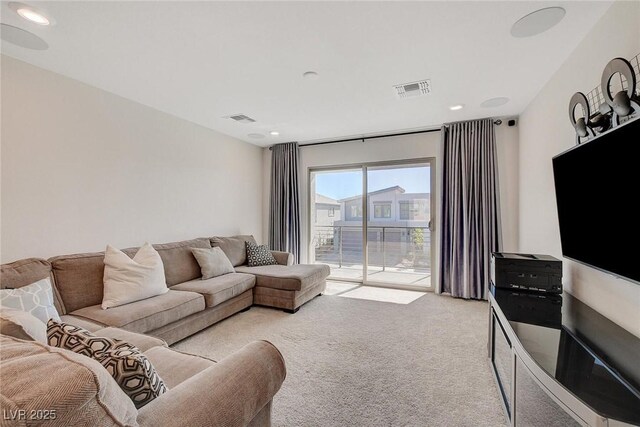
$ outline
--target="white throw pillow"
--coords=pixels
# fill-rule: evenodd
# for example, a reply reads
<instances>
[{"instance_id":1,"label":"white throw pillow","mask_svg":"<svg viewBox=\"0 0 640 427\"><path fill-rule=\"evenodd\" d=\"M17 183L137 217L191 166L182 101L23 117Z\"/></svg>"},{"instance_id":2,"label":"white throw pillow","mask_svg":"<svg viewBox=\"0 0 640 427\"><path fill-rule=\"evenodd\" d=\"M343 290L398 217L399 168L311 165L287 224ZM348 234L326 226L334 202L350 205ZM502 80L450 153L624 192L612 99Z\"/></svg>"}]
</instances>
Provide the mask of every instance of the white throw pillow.
<instances>
[{"instance_id":1,"label":"white throw pillow","mask_svg":"<svg viewBox=\"0 0 640 427\"><path fill-rule=\"evenodd\" d=\"M168 292L163 264L159 254L149 243L145 243L132 259L123 252L109 245L106 250L104 261L105 266L103 279L104 285L102 308L107 309L159 295Z\"/></svg>"},{"instance_id":2,"label":"white throw pillow","mask_svg":"<svg viewBox=\"0 0 640 427\"><path fill-rule=\"evenodd\" d=\"M0 332L21 339L29 339L40 342L44 344L48 344L47 335L47 326L39 319L28 312L16 309L3 307L0 311Z\"/></svg>"},{"instance_id":3,"label":"white throw pillow","mask_svg":"<svg viewBox=\"0 0 640 427\"><path fill-rule=\"evenodd\" d=\"M45 278L29 285L14 289L4 289L0 290L0 306L25 311L30 313L45 324L51 319L61 321L59 315L54 305L53 292L51 282L49 278Z\"/></svg>"}]
</instances>

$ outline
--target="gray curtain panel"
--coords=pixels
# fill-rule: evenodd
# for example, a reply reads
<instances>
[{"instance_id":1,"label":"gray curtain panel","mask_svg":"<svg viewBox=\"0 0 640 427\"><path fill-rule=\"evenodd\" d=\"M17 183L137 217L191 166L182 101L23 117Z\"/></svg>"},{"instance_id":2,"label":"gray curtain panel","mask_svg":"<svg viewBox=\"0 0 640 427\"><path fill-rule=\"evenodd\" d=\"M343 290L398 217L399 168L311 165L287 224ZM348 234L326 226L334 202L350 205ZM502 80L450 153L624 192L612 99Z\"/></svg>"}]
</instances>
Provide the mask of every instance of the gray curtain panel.
<instances>
[{"instance_id":1,"label":"gray curtain panel","mask_svg":"<svg viewBox=\"0 0 640 427\"><path fill-rule=\"evenodd\" d=\"M297 143L283 143L272 146L270 211L269 222L269 243L272 250L289 252L294 255L295 263L299 262L300 250L300 218L298 166L299 148Z\"/></svg>"},{"instance_id":2,"label":"gray curtain panel","mask_svg":"<svg viewBox=\"0 0 640 427\"><path fill-rule=\"evenodd\" d=\"M467 299L486 299L490 277L490 267L491 253L500 250L502 243L496 146L494 125L492 119L454 123L442 127L443 160L442 177L442 190L440 256L440 275L437 292Z\"/></svg>"}]
</instances>

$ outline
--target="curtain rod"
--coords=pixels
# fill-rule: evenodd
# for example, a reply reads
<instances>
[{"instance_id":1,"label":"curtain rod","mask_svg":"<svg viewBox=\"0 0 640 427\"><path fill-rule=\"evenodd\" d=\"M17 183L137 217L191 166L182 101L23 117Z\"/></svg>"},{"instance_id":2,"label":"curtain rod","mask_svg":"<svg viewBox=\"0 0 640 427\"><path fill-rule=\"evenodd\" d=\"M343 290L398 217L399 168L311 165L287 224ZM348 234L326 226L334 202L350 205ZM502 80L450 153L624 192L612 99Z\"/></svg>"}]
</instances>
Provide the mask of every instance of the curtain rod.
<instances>
[{"instance_id":1,"label":"curtain rod","mask_svg":"<svg viewBox=\"0 0 640 427\"><path fill-rule=\"evenodd\" d=\"M359 141L363 141L370 139L374 139L400 136L434 132L438 132L442 129L438 128L436 129L432 129L426 130L405 132L389 134L376 135L363 137L342 139L338 140L334 140L322 142L318 142L305 144L301 144L300 147L329 144L347 142Z\"/></svg>"},{"instance_id":2,"label":"curtain rod","mask_svg":"<svg viewBox=\"0 0 640 427\"><path fill-rule=\"evenodd\" d=\"M317 142L299 145L300 148L311 146L339 143L348 142L360 141L364 142L365 140L383 138L401 136L417 134L426 133L436 132L440 132L442 128L436 128L425 130L404 132L389 134L385 134L362 137L333 140L321 142ZM498 120L494 120L494 124L499 125L503 122L499 118ZM448 126L448 124L444 124L443 126ZM269 147L269 150L272 150L272 147Z\"/></svg>"},{"instance_id":3,"label":"curtain rod","mask_svg":"<svg viewBox=\"0 0 640 427\"><path fill-rule=\"evenodd\" d=\"M303 144L298 145L301 148L311 146L330 144L348 142L360 141L364 141L369 139L373 139L391 137L424 133L438 132L442 129L438 128L437 129L433 129L417 131L406 132L390 134L375 135L371 136L352 138L343 139L326 141L322 142L318 142ZM272 150L272 147L269 147L269 150Z\"/></svg>"}]
</instances>

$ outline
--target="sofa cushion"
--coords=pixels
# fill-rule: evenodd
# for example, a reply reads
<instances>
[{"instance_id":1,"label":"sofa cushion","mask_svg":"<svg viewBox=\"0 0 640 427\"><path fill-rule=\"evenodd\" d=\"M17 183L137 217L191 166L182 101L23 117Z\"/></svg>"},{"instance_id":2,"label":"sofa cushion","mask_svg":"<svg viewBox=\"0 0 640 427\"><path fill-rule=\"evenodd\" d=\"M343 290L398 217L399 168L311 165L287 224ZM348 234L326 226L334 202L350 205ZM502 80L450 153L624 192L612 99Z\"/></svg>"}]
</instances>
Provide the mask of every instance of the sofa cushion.
<instances>
[{"instance_id":1,"label":"sofa cushion","mask_svg":"<svg viewBox=\"0 0 640 427\"><path fill-rule=\"evenodd\" d=\"M50 276L51 270L51 265L47 260L36 258L30 258L0 265L0 288L17 288L25 286Z\"/></svg>"},{"instance_id":2,"label":"sofa cushion","mask_svg":"<svg viewBox=\"0 0 640 427\"><path fill-rule=\"evenodd\" d=\"M321 264L299 264L290 266L276 265L272 265L255 267L241 266L236 268L237 272L252 274L256 276L256 286L278 289L300 291L308 288L321 281L326 279L330 274L330 270L329 266Z\"/></svg>"},{"instance_id":3,"label":"sofa cushion","mask_svg":"<svg viewBox=\"0 0 640 427\"><path fill-rule=\"evenodd\" d=\"M215 362L207 358L180 352L164 347L155 347L145 352L146 356L156 369L158 373L163 379L167 386L171 389L187 379L215 364ZM212 383L212 387L217 386Z\"/></svg>"},{"instance_id":4,"label":"sofa cushion","mask_svg":"<svg viewBox=\"0 0 640 427\"><path fill-rule=\"evenodd\" d=\"M3 408L6 412L24 410L28 415L32 411L43 411L56 416L54 425L64 425L137 426L137 411L133 403L121 389L103 366L96 361L79 354L34 342L21 341L10 337L0 336L0 379Z\"/></svg>"},{"instance_id":5,"label":"sofa cushion","mask_svg":"<svg viewBox=\"0 0 640 427\"><path fill-rule=\"evenodd\" d=\"M61 317L61 321L72 325L80 327L89 331L90 332L94 332L100 329L104 329L106 326L95 322L93 322L87 319L71 315L63 315L59 317Z\"/></svg>"},{"instance_id":6,"label":"sofa cushion","mask_svg":"<svg viewBox=\"0 0 640 427\"><path fill-rule=\"evenodd\" d=\"M97 336L106 337L128 342L133 345L143 352L157 346L167 347L167 343L161 339L153 336L137 333L114 327L108 327L92 332Z\"/></svg>"},{"instance_id":7,"label":"sofa cushion","mask_svg":"<svg viewBox=\"0 0 640 427\"><path fill-rule=\"evenodd\" d=\"M134 332L144 333L161 327L205 309L205 302L203 296L197 293L174 290L169 290L167 293L121 306L103 310L99 304L77 310L70 314L81 317L106 325L125 329Z\"/></svg>"},{"instance_id":8,"label":"sofa cushion","mask_svg":"<svg viewBox=\"0 0 640 427\"><path fill-rule=\"evenodd\" d=\"M234 267L237 266L246 264L246 251L245 242L250 241L248 242L257 243L252 235L237 235L239 236L225 237L213 237L210 239L212 247L220 247L225 253Z\"/></svg>"},{"instance_id":9,"label":"sofa cushion","mask_svg":"<svg viewBox=\"0 0 640 427\"><path fill-rule=\"evenodd\" d=\"M46 260L37 258L29 258L9 263L0 265L0 289L11 288L18 288L29 285L45 278L51 278L52 274L52 267L50 262ZM53 291L54 295L54 303L57 310L60 314L66 313L58 292L55 287L55 283L51 283L54 287Z\"/></svg>"},{"instance_id":10,"label":"sofa cushion","mask_svg":"<svg viewBox=\"0 0 640 427\"><path fill-rule=\"evenodd\" d=\"M231 273L205 280L195 280L179 284L170 288L173 290L187 291L199 293L204 296L207 307L212 307L231 299L254 287L256 280L255 276L241 273Z\"/></svg>"},{"instance_id":11,"label":"sofa cushion","mask_svg":"<svg viewBox=\"0 0 640 427\"><path fill-rule=\"evenodd\" d=\"M97 252L58 256L48 259L51 263L56 286L59 292L67 312L70 313L76 310L86 307L101 304L103 297L104 252Z\"/></svg>"},{"instance_id":12,"label":"sofa cushion","mask_svg":"<svg viewBox=\"0 0 640 427\"><path fill-rule=\"evenodd\" d=\"M171 286L201 277L201 271L200 266L191 252L191 248L212 248L209 239L205 238L198 238L198 239L162 244L154 244L153 246L159 253L164 265L167 286Z\"/></svg>"}]
</instances>

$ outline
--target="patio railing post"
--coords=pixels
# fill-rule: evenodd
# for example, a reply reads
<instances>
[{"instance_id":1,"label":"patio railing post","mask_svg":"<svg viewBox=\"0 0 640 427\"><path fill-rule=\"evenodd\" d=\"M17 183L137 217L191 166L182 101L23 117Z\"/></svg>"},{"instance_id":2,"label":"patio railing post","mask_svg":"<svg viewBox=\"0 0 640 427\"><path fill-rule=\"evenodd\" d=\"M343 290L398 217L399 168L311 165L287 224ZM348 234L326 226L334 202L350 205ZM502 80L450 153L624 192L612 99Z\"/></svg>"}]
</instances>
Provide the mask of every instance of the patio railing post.
<instances>
[{"instance_id":1,"label":"patio railing post","mask_svg":"<svg viewBox=\"0 0 640 427\"><path fill-rule=\"evenodd\" d=\"M386 228L384 227L382 227L382 265L382 271L385 271L386 267L386 249L385 240L386 242L385 236L385 232Z\"/></svg>"},{"instance_id":2,"label":"patio railing post","mask_svg":"<svg viewBox=\"0 0 640 427\"><path fill-rule=\"evenodd\" d=\"M343 254L342 250L343 240L343 235L342 231L343 227L341 225L339 228L339 268L342 268L342 264Z\"/></svg>"}]
</instances>

